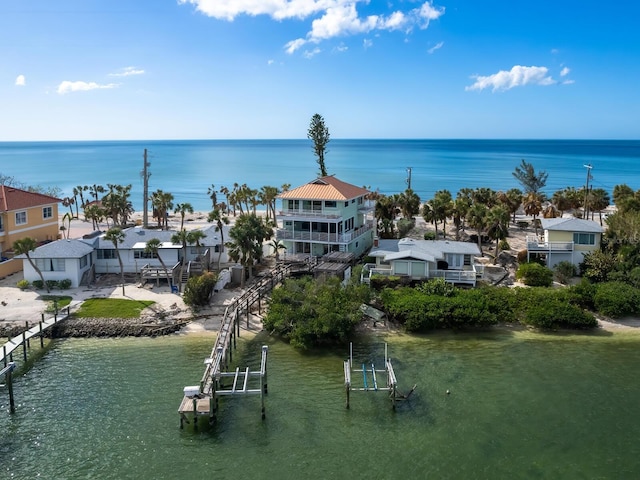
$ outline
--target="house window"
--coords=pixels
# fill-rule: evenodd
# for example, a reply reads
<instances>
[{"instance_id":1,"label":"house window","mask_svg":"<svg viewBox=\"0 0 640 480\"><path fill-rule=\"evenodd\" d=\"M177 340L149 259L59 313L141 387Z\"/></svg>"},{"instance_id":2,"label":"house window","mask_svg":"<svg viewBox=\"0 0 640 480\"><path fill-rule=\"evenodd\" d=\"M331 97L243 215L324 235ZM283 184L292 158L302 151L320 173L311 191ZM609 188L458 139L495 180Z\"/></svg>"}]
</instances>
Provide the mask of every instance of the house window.
<instances>
[{"instance_id":1,"label":"house window","mask_svg":"<svg viewBox=\"0 0 640 480\"><path fill-rule=\"evenodd\" d=\"M313 201L312 204L312 210L318 212L322 210L322 201Z\"/></svg>"},{"instance_id":2,"label":"house window","mask_svg":"<svg viewBox=\"0 0 640 480\"><path fill-rule=\"evenodd\" d=\"M4 231L3 218L0 214L0 232Z\"/></svg>"},{"instance_id":3,"label":"house window","mask_svg":"<svg viewBox=\"0 0 640 480\"><path fill-rule=\"evenodd\" d=\"M358 197L358 205L362 205L363 203L363 197Z\"/></svg>"},{"instance_id":4,"label":"house window","mask_svg":"<svg viewBox=\"0 0 640 480\"><path fill-rule=\"evenodd\" d=\"M591 233L574 233L573 236L573 240L575 244L582 245L587 245L594 246L595 244L595 234Z\"/></svg>"},{"instance_id":5,"label":"house window","mask_svg":"<svg viewBox=\"0 0 640 480\"><path fill-rule=\"evenodd\" d=\"M349 231L353 229L354 225L354 218L352 217L345 221L345 231Z\"/></svg>"},{"instance_id":6,"label":"house window","mask_svg":"<svg viewBox=\"0 0 640 480\"><path fill-rule=\"evenodd\" d=\"M291 210L298 210L299 208L299 200L288 200L288 209Z\"/></svg>"},{"instance_id":7,"label":"house window","mask_svg":"<svg viewBox=\"0 0 640 480\"><path fill-rule=\"evenodd\" d=\"M43 219L48 219L53 217L52 207L50 206L46 207L43 207Z\"/></svg>"},{"instance_id":8,"label":"house window","mask_svg":"<svg viewBox=\"0 0 640 480\"><path fill-rule=\"evenodd\" d=\"M46 258L44 259L35 259L35 263L38 268L42 271L65 271L65 259L50 259Z\"/></svg>"},{"instance_id":9,"label":"house window","mask_svg":"<svg viewBox=\"0 0 640 480\"><path fill-rule=\"evenodd\" d=\"M349 206L349 202L347 201L345 201L344 204L345 207L348 207Z\"/></svg>"},{"instance_id":10,"label":"house window","mask_svg":"<svg viewBox=\"0 0 640 480\"><path fill-rule=\"evenodd\" d=\"M15 224L18 225L23 225L27 223L27 215L26 211L15 212Z\"/></svg>"},{"instance_id":11,"label":"house window","mask_svg":"<svg viewBox=\"0 0 640 480\"><path fill-rule=\"evenodd\" d=\"M325 201L325 208L336 208L337 204L336 205L336 201Z\"/></svg>"},{"instance_id":12,"label":"house window","mask_svg":"<svg viewBox=\"0 0 640 480\"><path fill-rule=\"evenodd\" d=\"M144 250L143 250L138 249L134 250L134 258L137 259L146 259L157 258L157 255L152 252L147 252Z\"/></svg>"},{"instance_id":13,"label":"house window","mask_svg":"<svg viewBox=\"0 0 640 480\"><path fill-rule=\"evenodd\" d=\"M97 252L97 258L106 260L111 259L117 259L117 255L115 249L99 249Z\"/></svg>"},{"instance_id":14,"label":"house window","mask_svg":"<svg viewBox=\"0 0 640 480\"><path fill-rule=\"evenodd\" d=\"M352 204L355 203L356 199L352 199L351 202Z\"/></svg>"},{"instance_id":15,"label":"house window","mask_svg":"<svg viewBox=\"0 0 640 480\"><path fill-rule=\"evenodd\" d=\"M214 247L214 253L219 253L224 250L221 250L221 246L220 244L216 244Z\"/></svg>"},{"instance_id":16,"label":"house window","mask_svg":"<svg viewBox=\"0 0 640 480\"><path fill-rule=\"evenodd\" d=\"M88 263L88 256L90 255L86 255L82 257L81 256L79 263L79 265L81 269L86 267Z\"/></svg>"}]
</instances>

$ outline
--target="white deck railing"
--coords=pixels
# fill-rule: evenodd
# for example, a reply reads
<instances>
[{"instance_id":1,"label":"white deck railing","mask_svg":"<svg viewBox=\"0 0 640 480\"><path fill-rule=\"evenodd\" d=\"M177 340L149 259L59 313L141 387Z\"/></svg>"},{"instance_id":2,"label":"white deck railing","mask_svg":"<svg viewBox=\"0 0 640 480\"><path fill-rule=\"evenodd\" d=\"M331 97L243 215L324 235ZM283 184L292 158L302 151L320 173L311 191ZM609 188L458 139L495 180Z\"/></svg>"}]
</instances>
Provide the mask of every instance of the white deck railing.
<instances>
[{"instance_id":1,"label":"white deck railing","mask_svg":"<svg viewBox=\"0 0 640 480\"><path fill-rule=\"evenodd\" d=\"M532 251L545 251L549 252L556 251L574 251L574 242L548 242L543 239L536 237L527 236L526 238L527 250Z\"/></svg>"},{"instance_id":2,"label":"white deck railing","mask_svg":"<svg viewBox=\"0 0 640 480\"><path fill-rule=\"evenodd\" d=\"M366 224L352 231L340 234L336 233L316 232L294 231L286 229L278 229L276 233L277 240L286 240L309 241L328 243L348 243L374 228L372 224Z\"/></svg>"},{"instance_id":3,"label":"white deck railing","mask_svg":"<svg viewBox=\"0 0 640 480\"><path fill-rule=\"evenodd\" d=\"M476 264L478 265L473 265L471 270L430 270L429 275L425 278L442 278L446 281L454 283L464 283L475 284L477 279L482 277L484 273L484 265ZM370 263L371 264L365 264L362 272L361 281L365 283L369 283L372 276L377 274L380 275L392 275L393 273L391 267L380 267ZM395 274L399 276L406 276L406 274Z\"/></svg>"}]
</instances>

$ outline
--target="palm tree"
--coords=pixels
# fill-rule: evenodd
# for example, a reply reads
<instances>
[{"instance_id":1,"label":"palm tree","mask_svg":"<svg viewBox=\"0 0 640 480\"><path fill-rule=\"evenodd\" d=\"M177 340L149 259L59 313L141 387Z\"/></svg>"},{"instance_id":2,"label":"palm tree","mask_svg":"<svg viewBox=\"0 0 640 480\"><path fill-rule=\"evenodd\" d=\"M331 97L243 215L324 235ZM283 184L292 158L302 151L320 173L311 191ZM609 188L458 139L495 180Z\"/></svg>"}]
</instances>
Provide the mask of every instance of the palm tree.
<instances>
[{"instance_id":1,"label":"palm tree","mask_svg":"<svg viewBox=\"0 0 640 480\"><path fill-rule=\"evenodd\" d=\"M592 213L598 212L601 226L603 225L602 215L602 211L607 208L610 204L610 198L608 192L601 188L592 190L589 194L588 199Z\"/></svg>"},{"instance_id":2,"label":"palm tree","mask_svg":"<svg viewBox=\"0 0 640 480\"><path fill-rule=\"evenodd\" d=\"M218 272L220 271L221 261L221 256L224 249L225 242L224 241L224 231L223 229L224 225L229 225L230 222L228 217L225 213L224 209L220 206L209 213L208 218L208 222L216 222L216 231L220 231L221 241L218 247L218 259L217 264L218 268Z\"/></svg>"},{"instance_id":3,"label":"palm tree","mask_svg":"<svg viewBox=\"0 0 640 480\"><path fill-rule=\"evenodd\" d=\"M497 197L498 197L498 201L506 207L512 217L513 222L515 222L516 214L522 203L522 192L516 188L512 188L505 192L498 192Z\"/></svg>"},{"instance_id":4,"label":"palm tree","mask_svg":"<svg viewBox=\"0 0 640 480\"><path fill-rule=\"evenodd\" d=\"M48 293L50 293L50 289L44 278L42 271L38 268L36 264L30 255L30 252L35 250L38 246L36 240L30 237L25 237L15 241L13 244L12 248L15 255L19 255L24 254L29 262L31 266L36 272L39 276L42 282Z\"/></svg>"},{"instance_id":5,"label":"palm tree","mask_svg":"<svg viewBox=\"0 0 640 480\"><path fill-rule=\"evenodd\" d=\"M500 241L505 239L509 234L508 226L510 218L510 213L506 206L502 205L496 205L487 212L486 221L487 235L496 241L495 254L493 261L494 265L496 263L500 250L499 252Z\"/></svg>"},{"instance_id":6,"label":"palm tree","mask_svg":"<svg viewBox=\"0 0 640 480\"><path fill-rule=\"evenodd\" d=\"M151 194L151 201L153 209L153 215L158 221L158 228L168 230L167 214L169 210L173 208L173 195L168 192L164 192L160 189L159 189Z\"/></svg>"},{"instance_id":7,"label":"palm tree","mask_svg":"<svg viewBox=\"0 0 640 480\"><path fill-rule=\"evenodd\" d=\"M201 230L191 230L187 232L186 238L188 245L195 245L199 256L201 252L201 248L202 246L200 242L202 239L206 238L206 234Z\"/></svg>"},{"instance_id":8,"label":"palm tree","mask_svg":"<svg viewBox=\"0 0 640 480\"><path fill-rule=\"evenodd\" d=\"M63 206L68 207L69 207L70 211L70 213L73 217L73 207L72 207L75 202L73 198L74 197L67 197L69 196L62 198L62 202Z\"/></svg>"},{"instance_id":9,"label":"palm tree","mask_svg":"<svg viewBox=\"0 0 640 480\"><path fill-rule=\"evenodd\" d=\"M207 194L211 200L212 204L212 209L215 209L218 203L217 200L217 192L213 183L209 188L208 186Z\"/></svg>"},{"instance_id":10,"label":"palm tree","mask_svg":"<svg viewBox=\"0 0 640 480\"><path fill-rule=\"evenodd\" d=\"M63 215L62 219L63 225L62 224L63 228L64 226L65 219L68 223L68 227L65 227L66 239L70 238L69 237L72 217L72 215L67 212Z\"/></svg>"},{"instance_id":11,"label":"palm tree","mask_svg":"<svg viewBox=\"0 0 640 480\"><path fill-rule=\"evenodd\" d=\"M91 219L93 228L93 229L98 231L99 223L103 221L105 217L105 213L103 208L99 205L95 203L91 203L93 204L86 205L84 211L86 219Z\"/></svg>"},{"instance_id":12,"label":"palm tree","mask_svg":"<svg viewBox=\"0 0 640 480\"><path fill-rule=\"evenodd\" d=\"M146 242L145 249L145 253L150 253L158 259L162 266L166 277L170 285L171 283L169 277L168 270L160 254L160 249L162 242L157 238L153 238Z\"/></svg>"},{"instance_id":13,"label":"palm tree","mask_svg":"<svg viewBox=\"0 0 640 480\"><path fill-rule=\"evenodd\" d=\"M376 202L374 210L374 215L378 223L377 230L382 238L394 238L394 221L399 211L395 200L393 196L381 195Z\"/></svg>"},{"instance_id":14,"label":"palm tree","mask_svg":"<svg viewBox=\"0 0 640 480\"><path fill-rule=\"evenodd\" d=\"M236 258L244 267L248 267L250 278L252 275L252 270L253 264L261 259L263 254L262 247L263 241L269 239L273 234L273 229L263 221L263 219L253 214L244 214L239 216L234 225L229 232L233 242L230 243L231 250L228 255Z\"/></svg>"},{"instance_id":15,"label":"palm tree","mask_svg":"<svg viewBox=\"0 0 640 480\"><path fill-rule=\"evenodd\" d=\"M113 243L119 263L121 276L123 297L125 294L124 268L122 260L119 249L119 245L123 243L125 238L125 234L120 227L113 227L107 231L104 236L105 240L110 241Z\"/></svg>"},{"instance_id":16,"label":"palm tree","mask_svg":"<svg viewBox=\"0 0 640 480\"><path fill-rule=\"evenodd\" d=\"M484 256L482 249L482 235L487 225L487 215L488 209L484 204L480 203L474 203L470 208L467 214L467 220L472 228L475 228L477 232L478 241L478 247L480 250L482 255Z\"/></svg>"},{"instance_id":17,"label":"palm tree","mask_svg":"<svg viewBox=\"0 0 640 480\"><path fill-rule=\"evenodd\" d=\"M274 249L276 263L280 260L279 251L282 250L286 250L286 247L282 241L276 239L272 239L270 243L269 242L270 247Z\"/></svg>"},{"instance_id":18,"label":"palm tree","mask_svg":"<svg viewBox=\"0 0 640 480\"><path fill-rule=\"evenodd\" d=\"M187 213L193 214L194 210L192 205L189 203L178 203L175 207L174 213L176 214L180 213L181 217L181 221L180 230L184 230L184 222L186 214Z\"/></svg>"}]
</instances>

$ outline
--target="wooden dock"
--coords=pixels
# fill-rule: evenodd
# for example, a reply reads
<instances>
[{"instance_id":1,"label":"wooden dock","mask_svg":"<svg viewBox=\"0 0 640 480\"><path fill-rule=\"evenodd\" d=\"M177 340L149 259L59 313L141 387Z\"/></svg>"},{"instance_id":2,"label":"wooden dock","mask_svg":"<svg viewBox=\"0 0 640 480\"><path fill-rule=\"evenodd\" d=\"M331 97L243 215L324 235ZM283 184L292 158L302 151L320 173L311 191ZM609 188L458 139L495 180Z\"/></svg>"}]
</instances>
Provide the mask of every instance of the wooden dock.
<instances>
[{"instance_id":1,"label":"wooden dock","mask_svg":"<svg viewBox=\"0 0 640 480\"><path fill-rule=\"evenodd\" d=\"M211 425L217 421L219 398L225 396L261 395L261 417L265 418L264 396L268 393L267 380L267 346L263 346L260 370L252 371L247 367L243 369L237 368L233 371L228 371L236 344L236 340L240 333L241 314L245 312L248 329L251 308L257 301L259 313L261 314L262 300L278 284L291 274L287 265L278 265L271 273L252 285L226 308L221 327L210 355L204 360L205 370L199 385L184 387L184 395L178 410L180 417L180 428L192 421L196 429L199 416L207 416ZM229 385L228 380L233 380Z\"/></svg>"},{"instance_id":2,"label":"wooden dock","mask_svg":"<svg viewBox=\"0 0 640 480\"><path fill-rule=\"evenodd\" d=\"M42 320L30 327L28 321L24 331L19 335L9 339L2 347L2 358L3 368L0 369L0 377L4 376L5 385L7 386L10 399L10 413L15 413L15 404L12 383L12 373L16 367L13 357L15 351L22 346L22 354L24 363L28 360L28 351L31 347L30 343L35 337L39 337L40 343L40 348L44 348L44 332L58 323L66 319L70 316L71 308L80 304L82 302L72 302L61 312L56 312L50 319L44 319L44 313L42 316Z\"/></svg>"}]
</instances>

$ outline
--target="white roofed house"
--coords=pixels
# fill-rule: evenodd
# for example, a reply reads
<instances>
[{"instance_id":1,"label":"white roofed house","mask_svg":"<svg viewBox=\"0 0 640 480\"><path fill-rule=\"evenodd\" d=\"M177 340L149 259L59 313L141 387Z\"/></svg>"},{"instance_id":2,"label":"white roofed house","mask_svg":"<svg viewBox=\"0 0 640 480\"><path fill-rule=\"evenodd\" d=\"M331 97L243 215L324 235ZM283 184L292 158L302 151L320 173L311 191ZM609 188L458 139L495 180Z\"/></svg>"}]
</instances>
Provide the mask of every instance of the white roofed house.
<instances>
[{"instance_id":1,"label":"white roofed house","mask_svg":"<svg viewBox=\"0 0 640 480\"><path fill-rule=\"evenodd\" d=\"M577 266L582 262L585 254L600 249L602 234L604 230L597 222L582 219L561 217L557 218L541 219L543 235L538 237L529 235L526 240L528 260L535 255L545 260L547 267L552 268L562 261L568 261Z\"/></svg>"},{"instance_id":2,"label":"white roofed house","mask_svg":"<svg viewBox=\"0 0 640 480\"><path fill-rule=\"evenodd\" d=\"M482 256L476 243L442 240L419 240L407 238L399 239L376 239L369 256L376 259L376 264L365 264L362 275L362 280L367 283L374 274L393 275L410 278L414 280L423 280L435 278L442 278L449 283L475 285L478 278L482 277L483 269L482 265L476 265L475 256Z\"/></svg>"},{"instance_id":3,"label":"white roofed house","mask_svg":"<svg viewBox=\"0 0 640 480\"><path fill-rule=\"evenodd\" d=\"M82 240L74 239L60 240L45 244L32 251L29 255L43 275L45 281L50 280L58 281L67 279L71 281L71 287L75 288L89 280L95 260L96 254L92 245ZM30 282L41 278L28 260L25 254L14 257L23 260L23 266L24 278Z\"/></svg>"},{"instance_id":4,"label":"white roofed house","mask_svg":"<svg viewBox=\"0 0 640 480\"><path fill-rule=\"evenodd\" d=\"M372 220L367 219L367 214L370 208L364 197L370 192L368 190L342 181L333 176L324 176L316 179L306 184L282 193L278 197L283 204L279 216L283 226L276 231L276 238L286 245L286 257L293 254L319 257L331 252L348 252L357 257L365 253L373 244L374 229Z\"/></svg>"}]
</instances>

